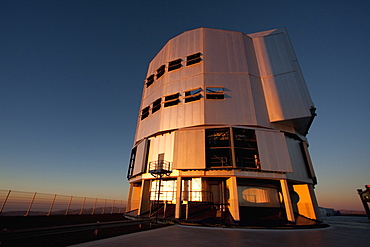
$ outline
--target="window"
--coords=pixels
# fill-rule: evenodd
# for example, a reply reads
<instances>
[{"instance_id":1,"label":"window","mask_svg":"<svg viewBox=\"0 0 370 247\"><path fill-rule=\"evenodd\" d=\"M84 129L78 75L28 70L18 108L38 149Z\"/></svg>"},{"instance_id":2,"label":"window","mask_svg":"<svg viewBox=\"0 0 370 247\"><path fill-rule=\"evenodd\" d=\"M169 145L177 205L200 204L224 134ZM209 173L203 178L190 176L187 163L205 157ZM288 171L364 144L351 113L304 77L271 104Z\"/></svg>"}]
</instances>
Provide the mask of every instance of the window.
<instances>
[{"instance_id":1,"label":"window","mask_svg":"<svg viewBox=\"0 0 370 247\"><path fill-rule=\"evenodd\" d=\"M230 168L234 167L235 168L258 169L260 168L257 144L255 133L255 131L250 129L232 128L216 128L214 129L206 129L205 133L206 135L206 165L208 168L223 167ZM234 162L232 157L235 157L235 165ZM231 148L233 143L234 148Z\"/></svg>"},{"instance_id":2,"label":"window","mask_svg":"<svg viewBox=\"0 0 370 247\"><path fill-rule=\"evenodd\" d=\"M182 67L181 61L182 63L182 59L177 59L175 60L174 60L170 62L169 61L168 71L172 71L180 68Z\"/></svg>"},{"instance_id":3,"label":"window","mask_svg":"<svg viewBox=\"0 0 370 247\"><path fill-rule=\"evenodd\" d=\"M153 102L152 113L154 113L158 111L159 109L160 111L161 105L161 98L157 99L157 100Z\"/></svg>"},{"instance_id":4,"label":"window","mask_svg":"<svg viewBox=\"0 0 370 247\"><path fill-rule=\"evenodd\" d=\"M147 78L146 81L146 86L147 88L154 83L154 74L153 74Z\"/></svg>"},{"instance_id":5,"label":"window","mask_svg":"<svg viewBox=\"0 0 370 247\"><path fill-rule=\"evenodd\" d=\"M206 90L206 99L224 99L224 88L222 87L207 87Z\"/></svg>"},{"instance_id":6,"label":"window","mask_svg":"<svg viewBox=\"0 0 370 247\"><path fill-rule=\"evenodd\" d=\"M165 65L163 65L158 69L157 70L156 78L159 79L165 72Z\"/></svg>"},{"instance_id":7,"label":"window","mask_svg":"<svg viewBox=\"0 0 370 247\"><path fill-rule=\"evenodd\" d=\"M166 96L165 97L164 107L170 107L168 106L178 105L180 101L179 99L180 93L175 93L177 94L174 94Z\"/></svg>"},{"instance_id":8,"label":"window","mask_svg":"<svg viewBox=\"0 0 370 247\"><path fill-rule=\"evenodd\" d=\"M270 207L277 208L281 207L281 201L278 190L275 188L264 187L244 186L239 186L238 184L238 190L239 206L258 207Z\"/></svg>"},{"instance_id":9,"label":"window","mask_svg":"<svg viewBox=\"0 0 370 247\"><path fill-rule=\"evenodd\" d=\"M236 166L246 168L259 168L259 163L257 143L255 134L255 130L247 129L233 128L233 135L235 151Z\"/></svg>"},{"instance_id":10,"label":"window","mask_svg":"<svg viewBox=\"0 0 370 247\"><path fill-rule=\"evenodd\" d=\"M201 97L201 93L202 89L201 88L197 88L197 89L190 90L185 92L185 103L187 103L195 101L200 100L202 96Z\"/></svg>"},{"instance_id":11,"label":"window","mask_svg":"<svg viewBox=\"0 0 370 247\"><path fill-rule=\"evenodd\" d=\"M149 115L149 111L150 107L148 106L149 107L145 107L141 112L141 120L142 120L148 117Z\"/></svg>"},{"instance_id":12,"label":"window","mask_svg":"<svg viewBox=\"0 0 370 247\"><path fill-rule=\"evenodd\" d=\"M130 159L128 167L127 178L131 178L133 173L134 168L135 160L137 149L137 147L134 147L132 150L130 157Z\"/></svg>"},{"instance_id":13,"label":"window","mask_svg":"<svg viewBox=\"0 0 370 247\"><path fill-rule=\"evenodd\" d=\"M202 60L201 57L201 53L199 52L200 53L196 53L192 55L187 56L186 65L187 66L198 63Z\"/></svg>"},{"instance_id":14,"label":"window","mask_svg":"<svg viewBox=\"0 0 370 247\"><path fill-rule=\"evenodd\" d=\"M216 129L206 129L206 163L208 168L215 167L232 167L232 161L230 141L230 128L218 128Z\"/></svg>"}]
</instances>

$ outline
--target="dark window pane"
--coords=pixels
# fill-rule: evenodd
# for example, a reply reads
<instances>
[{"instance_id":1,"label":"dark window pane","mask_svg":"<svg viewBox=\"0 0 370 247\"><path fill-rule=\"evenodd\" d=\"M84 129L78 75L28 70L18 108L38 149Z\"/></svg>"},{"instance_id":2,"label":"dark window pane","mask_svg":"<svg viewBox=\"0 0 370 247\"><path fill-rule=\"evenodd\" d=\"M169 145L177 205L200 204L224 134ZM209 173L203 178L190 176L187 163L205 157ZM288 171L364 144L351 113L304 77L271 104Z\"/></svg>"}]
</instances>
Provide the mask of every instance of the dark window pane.
<instances>
[{"instance_id":1,"label":"dark window pane","mask_svg":"<svg viewBox=\"0 0 370 247\"><path fill-rule=\"evenodd\" d=\"M201 99L202 97L201 93L202 89L201 88L197 88L197 89L190 90L185 92L185 103L196 101Z\"/></svg>"},{"instance_id":2,"label":"dark window pane","mask_svg":"<svg viewBox=\"0 0 370 247\"><path fill-rule=\"evenodd\" d=\"M250 129L233 128L233 133L235 150L236 164L237 167L250 168L259 168L258 148L255 133L255 131Z\"/></svg>"},{"instance_id":3,"label":"dark window pane","mask_svg":"<svg viewBox=\"0 0 370 247\"><path fill-rule=\"evenodd\" d=\"M232 163L230 143L230 128L217 128L215 129L206 129L206 159L207 167L232 167Z\"/></svg>"},{"instance_id":4,"label":"dark window pane","mask_svg":"<svg viewBox=\"0 0 370 247\"><path fill-rule=\"evenodd\" d=\"M141 116L141 120L142 120L148 117L149 115L149 111L150 107L149 106L145 108L142 110Z\"/></svg>"},{"instance_id":5,"label":"dark window pane","mask_svg":"<svg viewBox=\"0 0 370 247\"><path fill-rule=\"evenodd\" d=\"M179 93L175 93L177 94L174 94L166 96L165 97L164 107L167 107L179 104L180 100L179 99L180 94Z\"/></svg>"},{"instance_id":6,"label":"dark window pane","mask_svg":"<svg viewBox=\"0 0 370 247\"><path fill-rule=\"evenodd\" d=\"M136 155L137 147L134 147L132 150L130 157L130 159L128 167L127 178L131 178L133 173L135 161Z\"/></svg>"},{"instance_id":7,"label":"dark window pane","mask_svg":"<svg viewBox=\"0 0 370 247\"><path fill-rule=\"evenodd\" d=\"M259 165L258 154L257 150L252 150L237 148L235 148L236 165L237 167L250 168L258 168Z\"/></svg>"},{"instance_id":8,"label":"dark window pane","mask_svg":"<svg viewBox=\"0 0 370 247\"><path fill-rule=\"evenodd\" d=\"M182 67L182 63L181 65L182 59L178 59L170 62L169 63L168 71L170 71L178 69Z\"/></svg>"},{"instance_id":9,"label":"dark window pane","mask_svg":"<svg viewBox=\"0 0 370 247\"><path fill-rule=\"evenodd\" d=\"M177 93L176 94L165 96L165 101L174 100L174 99L178 99L180 95L181 94Z\"/></svg>"},{"instance_id":10,"label":"dark window pane","mask_svg":"<svg viewBox=\"0 0 370 247\"><path fill-rule=\"evenodd\" d=\"M241 147L253 149L257 149L257 144L256 140L255 131L253 130L247 129L233 128L234 140L234 146L237 147Z\"/></svg>"},{"instance_id":11,"label":"dark window pane","mask_svg":"<svg viewBox=\"0 0 370 247\"><path fill-rule=\"evenodd\" d=\"M224 94L207 94L206 97L206 99L224 99Z\"/></svg>"},{"instance_id":12,"label":"dark window pane","mask_svg":"<svg viewBox=\"0 0 370 247\"><path fill-rule=\"evenodd\" d=\"M165 72L165 65L162 65L157 71L156 77L157 77L158 80Z\"/></svg>"},{"instance_id":13,"label":"dark window pane","mask_svg":"<svg viewBox=\"0 0 370 247\"><path fill-rule=\"evenodd\" d=\"M178 105L180 101L179 99L175 99L177 100L172 100L164 103L164 107L170 107L168 106Z\"/></svg>"},{"instance_id":14,"label":"dark window pane","mask_svg":"<svg viewBox=\"0 0 370 247\"><path fill-rule=\"evenodd\" d=\"M157 99L157 100L153 102L152 113L154 113L159 110L160 110L161 106L161 98Z\"/></svg>"},{"instance_id":15,"label":"dark window pane","mask_svg":"<svg viewBox=\"0 0 370 247\"><path fill-rule=\"evenodd\" d=\"M230 147L230 129L228 128L220 128L216 129L207 129L206 132L206 141L207 147Z\"/></svg>"},{"instance_id":16,"label":"dark window pane","mask_svg":"<svg viewBox=\"0 0 370 247\"><path fill-rule=\"evenodd\" d=\"M185 98L185 103L187 103L199 100L201 99L201 94L200 94L190 97Z\"/></svg>"},{"instance_id":17,"label":"dark window pane","mask_svg":"<svg viewBox=\"0 0 370 247\"><path fill-rule=\"evenodd\" d=\"M154 74L153 74L147 78L146 87L148 87L154 83Z\"/></svg>"},{"instance_id":18,"label":"dark window pane","mask_svg":"<svg viewBox=\"0 0 370 247\"><path fill-rule=\"evenodd\" d=\"M231 153L230 154L231 149L229 148L213 148L207 150L207 167L230 167L232 166Z\"/></svg>"},{"instance_id":19,"label":"dark window pane","mask_svg":"<svg viewBox=\"0 0 370 247\"><path fill-rule=\"evenodd\" d=\"M197 53L192 55L187 56L187 60L186 64L187 66L198 63L202 60L201 57L201 53Z\"/></svg>"},{"instance_id":20,"label":"dark window pane","mask_svg":"<svg viewBox=\"0 0 370 247\"><path fill-rule=\"evenodd\" d=\"M224 99L224 88L222 87L207 87L206 90L206 99Z\"/></svg>"}]
</instances>

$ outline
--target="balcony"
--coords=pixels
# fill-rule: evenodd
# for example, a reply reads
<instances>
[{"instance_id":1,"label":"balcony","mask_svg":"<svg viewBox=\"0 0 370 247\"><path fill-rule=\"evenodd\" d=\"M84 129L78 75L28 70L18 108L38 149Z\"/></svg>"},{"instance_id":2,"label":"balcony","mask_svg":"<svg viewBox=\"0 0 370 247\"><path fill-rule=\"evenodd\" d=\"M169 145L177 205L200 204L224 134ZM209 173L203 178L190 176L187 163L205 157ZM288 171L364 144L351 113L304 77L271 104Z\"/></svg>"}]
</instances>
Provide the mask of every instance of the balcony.
<instances>
[{"instance_id":1,"label":"balcony","mask_svg":"<svg viewBox=\"0 0 370 247\"><path fill-rule=\"evenodd\" d=\"M170 162L163 160L159 160L157 161L153 161L149 163L149 173L156 177L160 176L161 177L167 175L165 176L169 176L172 172L172 166Z\"/></svg>"}]
</instances>

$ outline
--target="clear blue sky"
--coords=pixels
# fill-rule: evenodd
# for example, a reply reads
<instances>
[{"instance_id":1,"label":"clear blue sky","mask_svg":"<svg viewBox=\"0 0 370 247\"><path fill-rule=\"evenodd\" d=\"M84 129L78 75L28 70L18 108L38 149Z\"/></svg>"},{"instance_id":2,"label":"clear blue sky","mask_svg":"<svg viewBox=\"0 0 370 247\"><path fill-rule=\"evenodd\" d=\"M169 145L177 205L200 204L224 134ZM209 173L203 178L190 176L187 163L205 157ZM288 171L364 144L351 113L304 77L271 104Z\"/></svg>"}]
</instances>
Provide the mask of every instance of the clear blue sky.
<instances>
[{"instance_id":1,"label":"clear blue sky","mask_svg":"<svg viewBox=\"0 0 370 247\"><path fill-rule=\"evenodd\" d=\"M203 27L240 31L247 34L277 28L287 28L318 113L308 135L311 155L318 178L316 192L320 206L341 209L363 209L355 189L370 183L370 81L368 76L370 69L370 1L268 1L264 0L254 1L245 0L235 1L83 1L65 1L0 0L0 189L4 189L117 199L126 199L128 187L126 177L127 165L133 141L143 82L149 62L169 39L187 30Z\"/></svg>"}]
</instances>

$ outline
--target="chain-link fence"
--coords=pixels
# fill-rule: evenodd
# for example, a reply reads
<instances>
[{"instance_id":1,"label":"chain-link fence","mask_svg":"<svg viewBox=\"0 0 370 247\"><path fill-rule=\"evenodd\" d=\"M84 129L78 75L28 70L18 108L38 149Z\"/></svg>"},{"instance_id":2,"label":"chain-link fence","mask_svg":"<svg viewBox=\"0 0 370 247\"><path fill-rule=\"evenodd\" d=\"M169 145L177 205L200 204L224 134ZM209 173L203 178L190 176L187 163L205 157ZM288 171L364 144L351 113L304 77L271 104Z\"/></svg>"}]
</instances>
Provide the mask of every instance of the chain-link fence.
<instances>
[{"instance_id":1,"label":"chain-link fence","mask_svg":"<svg viewBox=\"0 0 370 247\"><path fill-rule=\"evenodd\" d=\"M52 194L6 190L0 190L0 201L1 205L0 212L0 216L25 216L48 215L76 215L99 214L117 214L124 213L125 211L126 202L121 200L104 199L84 197L71 196Z\"/></svg>"}]
</instances>

